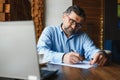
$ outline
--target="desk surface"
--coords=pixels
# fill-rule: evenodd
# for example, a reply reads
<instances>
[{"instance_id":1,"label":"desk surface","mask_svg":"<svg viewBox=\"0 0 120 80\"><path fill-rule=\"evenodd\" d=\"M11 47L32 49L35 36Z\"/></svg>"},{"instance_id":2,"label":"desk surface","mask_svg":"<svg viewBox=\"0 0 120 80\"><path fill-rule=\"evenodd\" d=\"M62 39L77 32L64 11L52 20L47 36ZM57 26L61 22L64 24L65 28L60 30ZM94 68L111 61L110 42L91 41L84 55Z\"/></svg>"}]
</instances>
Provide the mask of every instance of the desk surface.
<instances>
[{"instance_id":1,"label":"desk surface","mask_svg":"<svg viewBox=\"0 0 120 80\"><path fill-rule=\"evenodd\" d=\"M112 63L111 62L108 66L100 67L93 68L87 69L76 68L65 66L58 65L48 64L47 67L49 69L57 69L60 71L56 74L58 75L52 80L120 80L120 65Z\"/></svg>"}]
</instances>

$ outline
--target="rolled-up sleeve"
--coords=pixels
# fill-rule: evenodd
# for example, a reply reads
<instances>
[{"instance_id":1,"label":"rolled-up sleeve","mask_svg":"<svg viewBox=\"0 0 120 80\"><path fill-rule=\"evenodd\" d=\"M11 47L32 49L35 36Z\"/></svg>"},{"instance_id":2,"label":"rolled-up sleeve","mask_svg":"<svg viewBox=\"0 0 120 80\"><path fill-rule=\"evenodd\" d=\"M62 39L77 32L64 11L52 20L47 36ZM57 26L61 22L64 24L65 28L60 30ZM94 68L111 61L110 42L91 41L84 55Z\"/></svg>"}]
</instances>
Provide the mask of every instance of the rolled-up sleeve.
<instances>
[{"instance_id":1,"label":"rolled-up sleeve","mask_svg":"<svg viewBox=\"0 0 120 80\"><path fill-rule=\"evenodd\" d=\"M53 31L51 27L48 27L44 29L38 41L37 46L37 50L39 54L42 53L44 53L44 59L47 61L51 61L61 63L62 61L62 57L64 53L63 52L59 52L51 50L52 47L54 43L52 43L52 37L55 35L52 33Z\"/></svg>"},{"instance_id":2,"label":"rolled-up sleeve","mask_svg":"<svg viewBox=\"0 0 120 80\"><path fill-rule=\"evenodd\" d=\"M84 42L83 47L85 51L84 50L85 54L86 59L90 60L92 57L93 59L93 57L100 49L95 46L93 42L87 34L85 34L83 38L83 44Z\"/></svg>"}]
</instances>

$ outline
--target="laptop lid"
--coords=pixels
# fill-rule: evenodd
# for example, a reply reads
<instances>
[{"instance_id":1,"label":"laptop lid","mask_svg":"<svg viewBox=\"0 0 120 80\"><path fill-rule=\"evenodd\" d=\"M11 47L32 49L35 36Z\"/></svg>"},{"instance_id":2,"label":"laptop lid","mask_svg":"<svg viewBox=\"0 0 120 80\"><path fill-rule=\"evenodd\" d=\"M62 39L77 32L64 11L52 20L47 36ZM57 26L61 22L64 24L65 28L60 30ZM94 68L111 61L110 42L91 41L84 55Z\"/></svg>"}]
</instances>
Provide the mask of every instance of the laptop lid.
<instances>
[{"instance_id":1,"label":"laptop lid","mask_svg":"<svg viewBox=\"0 0 120 80\"><path fill-rule=\"evenodd\" d=\"M35 78L37 78L37 80L40 80L40 74L38 58L37 54L36 45L35 30L33 21L12 21L8 22L0 22L0 77L5 77L12 78L23 79L28 80L28 78L34 78L36 80Z\"/></svg>"}]
</instances>

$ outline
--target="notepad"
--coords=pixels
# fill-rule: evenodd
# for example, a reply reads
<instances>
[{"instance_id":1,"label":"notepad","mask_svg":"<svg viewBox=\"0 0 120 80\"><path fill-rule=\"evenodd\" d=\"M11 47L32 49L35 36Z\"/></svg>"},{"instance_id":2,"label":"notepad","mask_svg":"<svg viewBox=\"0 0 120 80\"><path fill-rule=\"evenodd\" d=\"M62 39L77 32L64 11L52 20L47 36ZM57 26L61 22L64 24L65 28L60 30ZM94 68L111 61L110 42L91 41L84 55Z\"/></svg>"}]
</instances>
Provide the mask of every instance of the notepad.
<instances>
[{"instance_id":1,"label":"notepad","mask_svg":"<svg viewBox=\"0 0 120 80\"><path fill-rule=\"evenodd\" d=\"M90 63L89 65L90 61L84 60L83 62L79 61L81 62L74 64L69 64L61 63L49 62L51 64L61 65L73 67L78 68L88 69L94 66L95 65L90 65Z\"/></svg>"}]
</instances>

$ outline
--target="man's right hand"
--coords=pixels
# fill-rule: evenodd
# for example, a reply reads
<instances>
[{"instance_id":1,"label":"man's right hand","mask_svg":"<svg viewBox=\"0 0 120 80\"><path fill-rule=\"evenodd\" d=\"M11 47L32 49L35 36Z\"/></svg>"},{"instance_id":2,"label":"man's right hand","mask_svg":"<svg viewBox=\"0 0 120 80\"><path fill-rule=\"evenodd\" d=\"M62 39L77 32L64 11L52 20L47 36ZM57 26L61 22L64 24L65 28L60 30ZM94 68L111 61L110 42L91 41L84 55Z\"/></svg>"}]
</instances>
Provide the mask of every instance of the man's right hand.
<instances>
[{"instance_id":1,"label":"man's right hand","mask_svg":"<svg viewBox=\"0 0 120 80\"><path fill-rule=\"evenodd\" d=\"M70 53L66 53L63 57L63 62L65 63L72 64L77 63L84 60L85 58L79 55L81 54L74 52L68 52Z\"/></svg>"}]
</instances>

